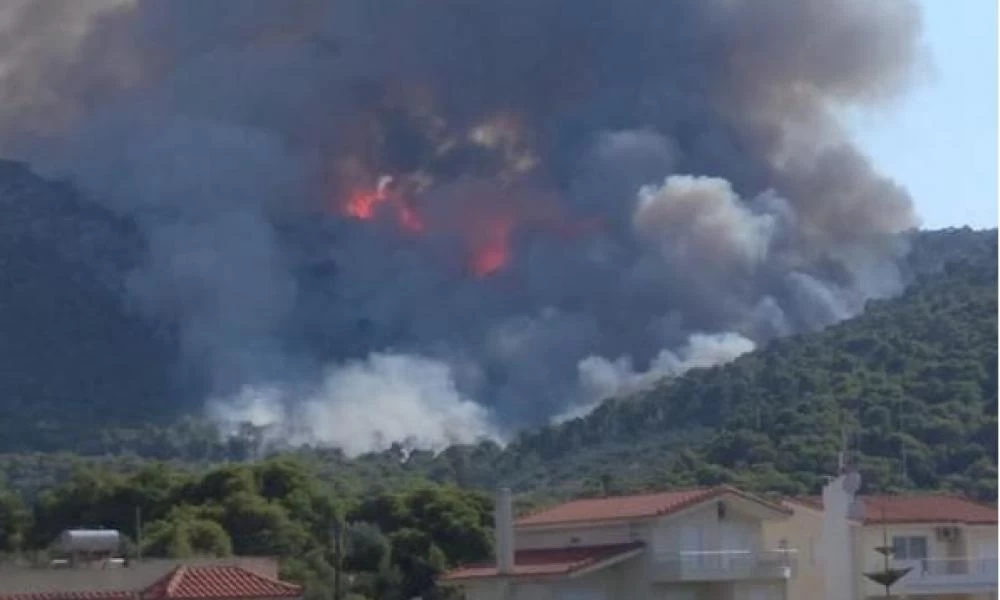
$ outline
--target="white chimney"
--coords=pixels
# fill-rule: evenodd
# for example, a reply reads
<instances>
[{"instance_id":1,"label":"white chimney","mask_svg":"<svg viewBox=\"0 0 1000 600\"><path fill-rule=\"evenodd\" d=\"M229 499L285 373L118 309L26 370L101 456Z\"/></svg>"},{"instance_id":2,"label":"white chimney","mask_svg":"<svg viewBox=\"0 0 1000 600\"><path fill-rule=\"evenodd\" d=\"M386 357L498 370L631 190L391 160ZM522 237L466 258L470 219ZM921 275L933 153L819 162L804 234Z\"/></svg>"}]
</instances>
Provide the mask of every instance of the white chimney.
<instances>
[{"instance_id":1,"label":"white chimney","mask_svg":"<svg viewBox=\"0 0 1000 600\"><path fill-rule=\"evenodd\" d=\"M514 539L513 516L511 493L510 488L500 488L497 494L495 516L495 528L497 567L499 574L511 574L514 569Z\"/></svg>"},{"instance_id":2,"label":"white chimney","mask_svg":"<svg viewBox=\"0 0 1000 600\"><path fill-rule=\"evenodd\" d=\"M853 469L847 468L840 476L830 481L822 490L823 514L823 527L821 539L821 548L826 588L825 600L850 600L856 597L854 590L854 562L851 520L857 511L859 499L854 498L860 487L860 477Z\"/></svg>"}]
</instances>

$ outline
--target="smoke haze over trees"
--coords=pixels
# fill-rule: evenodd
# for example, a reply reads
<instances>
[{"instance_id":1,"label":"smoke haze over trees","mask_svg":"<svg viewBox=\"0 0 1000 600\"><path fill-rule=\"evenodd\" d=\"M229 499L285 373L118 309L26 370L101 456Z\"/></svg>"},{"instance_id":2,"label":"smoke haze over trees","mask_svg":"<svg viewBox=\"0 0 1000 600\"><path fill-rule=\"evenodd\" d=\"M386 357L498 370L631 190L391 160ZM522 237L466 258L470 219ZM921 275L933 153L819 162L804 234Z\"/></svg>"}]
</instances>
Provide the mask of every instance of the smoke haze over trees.
<instances>
[{"instance_id":1,"label":"smoke haze over trees","mask_svg":"<svg viewBox=\"0 0 1000 600\"><path fill-rule=\"evenodd\" d=\"M81 238L78 247L100 250L81 259L106 289L160 334L174 354L169 401L196 396L221 423L275 424L281 440L338 444L353 454L401 439L426 448L509 434L516 429L585 410L601 397L694 367L724 362L778 336L817 329L861 312L866 300L897 295L903 288L904 233L918 224L906 192L877 173L836 122L839 109L895 98L921 65L920 16L912 1L873 4L861 0L747 1L561 0L464 3L342 2L55 0L43 3L12 1L0 8L0 153L26 161L45 178L69 180L85 206L122 225ZM4 203L18 204L21 188L5 192ZM51 240L81 234L59 230Z\"/></svg>"}]
</instances>

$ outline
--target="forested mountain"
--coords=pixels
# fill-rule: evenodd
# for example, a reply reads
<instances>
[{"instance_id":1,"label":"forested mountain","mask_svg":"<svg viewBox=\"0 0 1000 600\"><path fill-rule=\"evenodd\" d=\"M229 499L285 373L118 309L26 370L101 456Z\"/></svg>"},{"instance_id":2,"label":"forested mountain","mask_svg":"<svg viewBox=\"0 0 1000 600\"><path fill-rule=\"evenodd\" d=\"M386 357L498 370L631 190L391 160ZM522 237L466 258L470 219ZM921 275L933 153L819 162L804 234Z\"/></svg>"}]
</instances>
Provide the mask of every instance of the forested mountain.
<instances>
[{"instance_id":1,"label":"forested mountain","mask_svg":"<svg viewBox=\"0 0 1000 600\"><path fill-rule=\"evenodd\" d=\"M984 498L996 498L997 390L997 274L995 233L965 234L968 253L958 252L938 270L922 274L901 298L872 303L862 316L817 333L781 339L726 366L692 372L633 397L611 400L585 419L527 434L507 452L522 455L517 472L525 481L538 476L550 484L579 479L579 472L612 477L611 484L629 487L732 479L753 488L796 493L817 489L822 476L835 470L839 448L846 447L860 463L870 490L951 488ZM918 245L963 235L955 232L923 236Z\"/></svg>"},{"instance_id":2,"label":"forested mountain","mask_svg":"<svg viewBox=\"0 0 1000 600\"><path fill-rule=\"evenodd\" d=\"M92 419L92 430L73 422L73 429L90 435L60 437L58 427L40 448L62 445L67 451L0 454L0 552L28 557L43 549L62 527L115 526L133 538L136 507L146 521L142 543L146 555L187 556L196 553L286 555L282 575L307 584L310 598L330 598L338 564L343 587L358 598L448 597L448 590L432 589L433 575L456 564L488 557L491 551L489 490L501 482L516 487L522 507L563 497L728 482L765 493L816 493L823 476L834 471L841 449L861 465L866 491L955 490L986 500L997 499L997 231L951 230L916 234L909 267L913 281L901 298L872 302L863 315L820 332L782 339L722 367L693 371L630 396L611 399L585 418L526 432L504 449L491 442L450 448L439 454L396 447L350 460L337 450L301 448L261 462L221 465L223 461L256 459L261 448L254 429L224 440L213 427L194 418L149 422L141 427L67 409L66 419ZM18 428L29 426L34 413L6 411L3 430L29 448Z\"/></svg>"},{"instance_id":3,"label":"forested mountain","mask_svg":"<svg viewBox=\"0 0 1000 600\"><path fill-rule=\"evenodd\" d=\"M902 297L871 303L863 315L820 332L782 339L722 367L693 371L632 396L609 400L588 417L524 433L504 450L488 442L475 447L453 447L436 457L429 453L372 456L348 463L330 451L314 451L313 459L332 476L361 469L375 479L393 480L421 474L437 480L484 487L503 481L543 502L546 498L728 482L761 492L816 493L824 476L835 471L841 450L861 467L867 492L893 492L907 489L950 490L993 501L997 493L997 231L951 230L918 234L911 266L915 279Z\"/></svg>"},{"instance_id":4,"label":"forested mountain","mask_svg":"<svg viewBox=\"0 0 1000 600\"><path fill-rule=\"evenodd\" d=\"M610 400L587 418L526 432L504 450L493 443L453 447L438 455L398 448L348 461L337 450L301 449L297 451L343 491L386 488L423 478L486 488L503 479L521 490L544 490L539 497L672 485L731 481L756 489L792 493L816 491L822 476L834 469L841 447L859 458L869 489L956 489L981 498L996 498L997 299L996 231L946 230L915 235L909 268L914 281L902 297L872 303L863 315L820 332L783 339L726 366L692 372L629 397ZM259 456L255 431L223 440L211 426L189 417L168 425L102 427L103 412L94 412L93 423L84 439L67 437L62 447L68 454L10 454L0 457L0 466L11 483L28 490L39 488L83 462L97 462L128 469L140 465L140 455L195 466ZM18 428L30 429L30 412L11 412L4 425L13 435L4 442L31 448Z\"/></svg>"},{"instance_id":5,"label":"forested mountain","mask_svg":"<svg viewBox=\"0 0 1000 600\"><path fill-rule=\"evenodd\" d=\"M127 222L93 205L82 203L71 186L37 177L23 164L0 160L0 352L0 450L76 450L87 445L99 431L144 422L162 424L175 405L172 351L168 336L122 303L123 275L139 244Z\"/></svg>"}]
</instances>

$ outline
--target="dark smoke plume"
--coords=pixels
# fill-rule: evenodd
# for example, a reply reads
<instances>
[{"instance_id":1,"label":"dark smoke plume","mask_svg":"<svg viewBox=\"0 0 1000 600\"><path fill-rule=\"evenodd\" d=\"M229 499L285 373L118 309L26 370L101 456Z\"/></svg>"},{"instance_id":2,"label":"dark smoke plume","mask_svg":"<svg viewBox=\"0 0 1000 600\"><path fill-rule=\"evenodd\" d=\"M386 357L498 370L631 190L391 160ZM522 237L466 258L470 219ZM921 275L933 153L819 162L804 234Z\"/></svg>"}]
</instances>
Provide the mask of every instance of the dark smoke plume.
<instances>
[{"instance_id":1,"label":"dark smoke plume","mask_svg":"<svg viewBox=\"0 0 1000 600\"><path fill-rule=\"evenodd\" d=\"M179 329L187 362L203 374L210 413L221 419L276 423L286 439L339 444L354 453L400 438L425 446L509 433L513 428L581 412L601 397L695 368L726 361L775 336L817 328L860 312L866 300L899 292L900 233L916 224L907 192L878 174L843 132L836 115L852 107L890 99L906 87L921 56L919 13L911 1L831 0L440 0L230 0L226 1L6 0L0 8L0 143L5 154L27 159L48 174L71 179L86 196L134 221L147 243L140 267L124 275L128 301Z\"/></svg>"}]
</instances>

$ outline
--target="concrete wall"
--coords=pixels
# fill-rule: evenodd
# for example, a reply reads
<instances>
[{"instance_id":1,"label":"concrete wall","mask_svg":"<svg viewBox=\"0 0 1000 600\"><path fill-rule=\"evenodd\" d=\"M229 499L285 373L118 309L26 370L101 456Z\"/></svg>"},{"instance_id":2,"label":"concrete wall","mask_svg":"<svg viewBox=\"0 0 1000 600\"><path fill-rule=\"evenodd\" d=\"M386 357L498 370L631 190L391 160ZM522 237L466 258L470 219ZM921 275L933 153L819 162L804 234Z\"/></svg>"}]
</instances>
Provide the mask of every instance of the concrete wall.
<instances>
[{"instance_id":1,"label":"concrete wall","mask_svg":"<svg viewBox=\"0 0 1000 600\"><path fill-rule=\"evenodd\" d=\"M784 521L765 522L763 526L762 537L765 548L779 548L784 541L788 547L797 550L797 571L795 577L788 582L788 600L810 600L817 597L817 590L822 590L824 586L823 562L820 552L823 529L823 515L822 511L792 503L786 505L794 511L792 517Z\"/></svg>"},{"instance_id":2,"label":"concrete wall","mask_svg":"<svg viewBox=\"0 0 1000 600\"><path fill-rule=\"evenodd\" d=\"M651 588L651 593L648 597L652 600L783 600L783 592L781 583L752 582L720 583L678 583L658 585ZM814 591L813 599L818 598Z\"/></svg>"},{"instance_id":3,"label":"concrete wall","mask_svg":"<svg viewBox=\"0 0 1000 600\"><path fill-rule=\"evenodd\" d=\"M123 567L100 569L82 567L72 568L44 568L7 565L0 565L0 593L35 593L59 591L138 591L150 585L181 564L192 565L225 565L238 566L271 578L277 578L278 564L274 558L248 558L232 557L177 560L163 559L149 559Z\"/></svg>"},{"instance_id":4,"label":"concrete wall","mask_svg":"<svg viewBox=\"0 0 1000 600\"><path fill-rule=\"evenodd\" d=\"M970 526L963 528L967 536L968 543L967 547L969 556L979 558L992 558L998 556L998 528L994 525L988 526Z\"/></svg>"},{"instance_id":5,"label":"concrete wall","mask_svg":"<svg viewBox=\"0 0 1000 600\"><path fill-rule=\"evenodd\" d=\"M740 582L725 586L719 596L720 600L783 600L783 586L781 583L769 582ZM811 598L816 598L816 590L814 589Z\"/></svg>"},{"instance_id":6,"label":"concrete wall","mask_svg":"<svg viewBox=\"0 0 1000 600\"><path fill-rule=\"evenodd\" d=\"M712 593L711 586L705 584L691 583L685 584L661 584L652 586L649 598L653 600L714 600Z\"/></svg>"}]
</instances>

